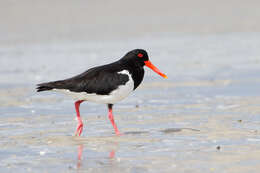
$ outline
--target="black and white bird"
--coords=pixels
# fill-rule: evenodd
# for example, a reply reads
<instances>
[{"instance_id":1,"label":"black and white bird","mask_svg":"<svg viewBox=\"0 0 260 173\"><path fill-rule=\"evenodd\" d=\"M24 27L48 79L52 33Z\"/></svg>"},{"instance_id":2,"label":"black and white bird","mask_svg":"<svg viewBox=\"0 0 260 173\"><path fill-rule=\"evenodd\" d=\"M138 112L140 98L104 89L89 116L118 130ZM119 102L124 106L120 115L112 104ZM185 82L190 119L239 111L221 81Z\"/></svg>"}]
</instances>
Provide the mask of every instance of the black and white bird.
<instances>
[{"instance_id":1,"label":"black and white bird","mask_svg":"<svg viewBox=\"0 0 260 173\"><path fill-rule=\"evenodd\" d=\"M43 83L37 85L37 92L50 90L62 92L71 96L75 99L75 107L77 115L78 124L75 135L80 136L82 132L83 128L83 123L81 119L79 110L80 104L84 101L88 101L106 104L108 105L108 109L109 111L108 116L114 128L116 134L119 135L120 134L114 120L112 112L112 106L116 103L125 98L133 91L139 86L143 79L144 75L144 66L147 66L160 75L165 78L167 78L167 76L161 72L149 61L148 55L146 51L142 49L136 49L129 52L117 61L109 64L96 67L90 69L78 75L64 80L60 80L51 82Z\"/></svg>"}]
</instances>

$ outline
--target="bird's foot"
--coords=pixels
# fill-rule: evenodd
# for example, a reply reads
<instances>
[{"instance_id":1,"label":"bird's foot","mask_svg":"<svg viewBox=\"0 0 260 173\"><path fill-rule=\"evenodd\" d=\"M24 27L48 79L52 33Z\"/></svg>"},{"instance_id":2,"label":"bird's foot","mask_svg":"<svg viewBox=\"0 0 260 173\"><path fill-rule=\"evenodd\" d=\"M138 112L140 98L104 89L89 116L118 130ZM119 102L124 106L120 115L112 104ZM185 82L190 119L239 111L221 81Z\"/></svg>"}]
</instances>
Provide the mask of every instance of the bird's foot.
<instances>
[{"instance_id":1,"label":"bird's foot","mask_svg":"<svg viewBox=\"0 0 260 173\"><path fill-rule=\"evenodd\" d=\"M117 130L115 130L116 137L117 136L121 136L124 135Z\"/></svg>"},{"instance_id":2,"label":"bird's foot","mask_svg":"<svg viewBox=\"0 0 260 173\"><path fill-rule=\"evenodd\" d=\"M75 134L75 136L80 136L83 130L83 123L82 122L78 124Z\"/></svg>"}]
</instances>

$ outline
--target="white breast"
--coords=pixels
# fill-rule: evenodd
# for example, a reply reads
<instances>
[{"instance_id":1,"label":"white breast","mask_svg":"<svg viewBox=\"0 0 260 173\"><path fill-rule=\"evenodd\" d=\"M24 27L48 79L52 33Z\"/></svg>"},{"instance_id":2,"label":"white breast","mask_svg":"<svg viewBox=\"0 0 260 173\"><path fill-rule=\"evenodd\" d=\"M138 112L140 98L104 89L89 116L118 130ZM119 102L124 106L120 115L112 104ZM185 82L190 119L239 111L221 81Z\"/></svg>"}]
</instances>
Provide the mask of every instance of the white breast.
<instances>
[{"instance_id":1,"label":"white breast","mask_svg":"<svg viewBox=\"0 0 260 173\"><path fill-rule=\"evenodd\" d=\"M72 92L68 90L64 89L54 89L54 91L56 91L64 93L70 96L76 100L83 100L95 102L99 103L110 104L108 103L113 104L125 98L126 97L133 91L134 87L134 82L132 78L130 73L126 70L124 70L117 73L121 74L125 74L128 75L129 79L130 80L123 85L119 85L119 86L116 90L112 91L109 95L105 95L89 94L85 92Z\"/></svg>"}]
</instances>

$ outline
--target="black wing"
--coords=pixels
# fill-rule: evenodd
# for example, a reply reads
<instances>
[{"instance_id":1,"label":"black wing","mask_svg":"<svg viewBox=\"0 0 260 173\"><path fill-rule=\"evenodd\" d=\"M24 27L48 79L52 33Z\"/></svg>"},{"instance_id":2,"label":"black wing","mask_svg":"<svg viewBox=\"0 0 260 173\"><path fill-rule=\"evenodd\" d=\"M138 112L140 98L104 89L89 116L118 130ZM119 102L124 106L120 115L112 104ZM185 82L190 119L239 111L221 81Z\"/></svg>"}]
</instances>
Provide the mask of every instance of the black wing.
<instances>
[{"instance_id":1,"label":"black wing","mask_svg":"<svg viewBox=\"0 0 260 173\"><path fill-rule=\"evenodd\" d=\"M74 77L68 79L51 82L38 84L37 91L38 92L47 90L58 89L66 89L75 92L82 92L93 93L101 95L106 95L118 88L119 85L124 85L129 79L128 75L119 73L118 72L124 70L122 69L118 69L118 65L117 67L115 63L107 65L92 68L81 74Z\"/></svg>"}]
</instances>

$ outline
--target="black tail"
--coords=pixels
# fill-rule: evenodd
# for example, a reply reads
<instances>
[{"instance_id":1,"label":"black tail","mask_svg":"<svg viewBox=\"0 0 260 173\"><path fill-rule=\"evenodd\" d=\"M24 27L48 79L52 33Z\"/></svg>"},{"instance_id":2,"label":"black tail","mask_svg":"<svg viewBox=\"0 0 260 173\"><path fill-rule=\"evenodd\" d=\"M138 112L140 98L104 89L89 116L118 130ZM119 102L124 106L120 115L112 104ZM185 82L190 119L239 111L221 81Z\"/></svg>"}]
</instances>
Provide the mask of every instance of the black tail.
<instances>
[{"instance_id":1,"label":"black tail","mask_svg":"<svg viewBox=\"0 0 260 173\"><path fill-rule=\"evenodd\" d=\"M53 88L46 86L40 86L36 88L37 90L37 92L39 92L48 90L52 90Z\"/></svg>"},{"instance_id":2,"label":"black tail","mask_svg":"<svg viewBox=\"0 0 260 173\"><path fill-rule=\"evenodd\" d=\"M60 80L61 81L57 81L49 82L45 83L37 84L38 87L36 88L37 90L37 92L45 91L55 89L64 89L67 87L63 84L65 84L64 81Z\"/></svg>"},{"instance_id":3,"label":"black tail","mask_svg":"<svg viewBox=\"0 0 260 173\"><path fill-rule=\"evenodd\" d=\"M49 86L48 87L48 83L43 83L41 84L37 84L38 88L37 86L36 90L37 88L37 92L46 91L47 90L51 90L54 88Z\"/></svg>"}]
</instances>

